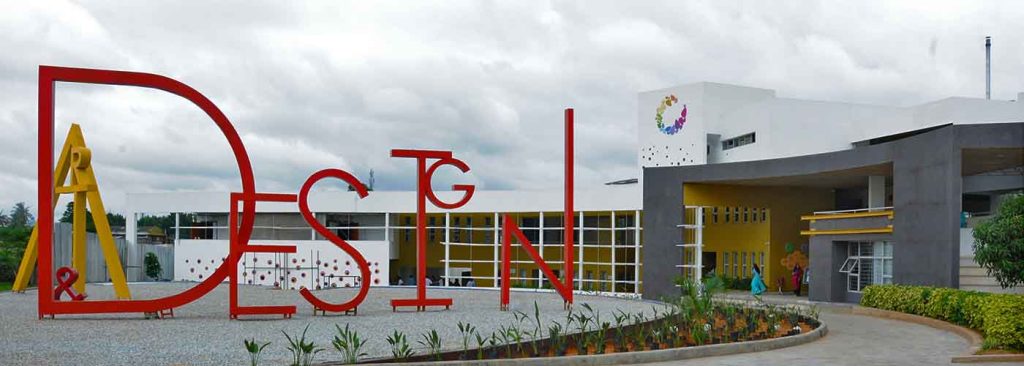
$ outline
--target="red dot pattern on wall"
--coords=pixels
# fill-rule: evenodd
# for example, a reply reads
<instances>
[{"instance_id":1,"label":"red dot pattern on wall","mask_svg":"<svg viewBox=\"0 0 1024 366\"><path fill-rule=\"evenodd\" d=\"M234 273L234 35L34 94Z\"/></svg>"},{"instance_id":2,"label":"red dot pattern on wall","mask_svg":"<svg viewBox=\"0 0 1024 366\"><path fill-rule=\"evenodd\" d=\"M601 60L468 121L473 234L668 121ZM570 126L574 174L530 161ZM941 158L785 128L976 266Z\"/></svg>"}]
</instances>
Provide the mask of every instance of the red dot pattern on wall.
<instances>
[{"instance_id":1,"label":"red dot pattern on wall","mask_svg":"<svg viewBox=\"0 0 1024 366\"><path fill-rule=\"evenodd\" d=\"M383 272L379 261L369 261L371 277L367 279L356 278L360 273L359 269L345 253L340 253L316 251L308 254L262 256L253 254L244 256L239 263L239 271L245 279L243 283L252 285L271 286L296 289L302 286L319 289L343 287L357 287L362 280L366 280L375 285L386 283L386 279L379 277ZM199 281L209 277L228 257L218 256L211 258L185 258L184 262L191 265L185 279ZM285 266L289 262L292 266Z\"/></svg>"}]
</instances>

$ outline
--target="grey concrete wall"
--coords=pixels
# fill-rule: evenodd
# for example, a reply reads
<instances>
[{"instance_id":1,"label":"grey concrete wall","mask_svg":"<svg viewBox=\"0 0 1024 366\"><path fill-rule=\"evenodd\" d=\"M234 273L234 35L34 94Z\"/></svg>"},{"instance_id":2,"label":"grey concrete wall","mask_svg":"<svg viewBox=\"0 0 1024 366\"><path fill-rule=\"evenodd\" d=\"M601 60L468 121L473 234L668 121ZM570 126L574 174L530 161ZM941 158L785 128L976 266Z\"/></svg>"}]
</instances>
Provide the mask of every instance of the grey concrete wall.
<instances>
[{"instance_id":1,"label":"grey concrete wall","mask_svg":"<svg viewBox=\"0 0 1024 366\"><path fill-rule=\"evenodd\" d=\"M943 128L895 142L893 148L894 171L893 198L896 211L894 222L894 281L903 284L958 287L959 233L959 222L961 207L961 181L960 150L954 145L954 128Z\"/></svg>"},{"instance_id":2,"label":"grey concrete wall","mask_svg":"<svg viewBox=\"0 0 1024 366\"><path fill-rule=\"evenodd\" d=\"M644 229L642 252L643 265L642 270L642 296L648 300L679 293L672 281L680 272L675 266L680 263L682 257L680 248L674 246L682 241L682 231L676 225L683 224L683 190L682 181L675 171L667 169L645 169L643 183L643 201L644 213L641 221Z\"/></svg>"},{"instance_id":3,"label":"grey concrete wall","mask_svg":"<svg viewBox=\"0 0 1024 366\"><path fill-rule=\"evenodd\" d=\"M815 301L836 301L837 292L833 285L835 281L834 277L843 274L836 272L846 256L845 248L838 248L838 246L833 244L831 239L821 236L810 237L809 246L809 257L810 281L808 285L808 295L810 300Z\"/></svg>"}]
</instances>

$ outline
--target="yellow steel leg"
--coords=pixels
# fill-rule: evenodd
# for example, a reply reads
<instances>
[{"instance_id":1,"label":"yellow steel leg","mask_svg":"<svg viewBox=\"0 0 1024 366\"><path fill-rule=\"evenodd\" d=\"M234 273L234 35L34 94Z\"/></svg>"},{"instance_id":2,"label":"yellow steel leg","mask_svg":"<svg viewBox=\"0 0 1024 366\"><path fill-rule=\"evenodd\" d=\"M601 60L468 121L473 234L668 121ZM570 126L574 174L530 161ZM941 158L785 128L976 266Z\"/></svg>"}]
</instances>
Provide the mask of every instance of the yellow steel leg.
<instances>
[{"instance_id":1,"label":"yellow steel leg","mask_svg":"<svg viewBox=\"0 0 1024 366\"><path fill-rule=\"evenodd\" d=\"M37 245L38 237L38 227L34 227L21 262L14 282L12 285L12 291L23 292L27 289L29 282L35 268L38 255ZM81 139L76 139L74 135L81 136L81 130L77 125L73 125L66 139L56 164L54 172L54 181L53 206L49 209L53 210L58 203L59 194L56 192L56 188L62 186L66 179L70 171L70 154L73 144L78 143Z\"/></svg>"},{"instance_id":2,"label":"yellow steel leg","mask_svg":"<svg viewBox=\"0 0 1024 366\"><path fill-rule=\"evenodd\" d=\"M72 265L77 271L79 275L73 286L78 294L85 293L85 289L87 270L87 246L86 223L86 192L75 192L74 196L72 240ZM73 183L76 180L72 179Z\"/></svg>"},{"instance_id":3,"label":"yellow steel leg","mask_svg":"<svg viewBox=\"0 0 1024 366\"><path fill-rule=\"evenodd\" d=\"M90 207L96 228L99 241L115 292L115 296L120 299L131 299L126 278L117 250L91 165L91 153L86 146L80 127L73 123L56 164L54 178L54 204L56 206L60 192L74 194L72 266L78 270L80 277L73 286L80 293L84 292L87 267L86 206ZM38 258L38 228L34 228L21 263L12 290L17 291L25 291ZM62 186L69 176L72 172L70 186Z\"/></svg>"},{"instance_id":4,"label":"yellow steel leg","mask_svg":"<svg viewBox=\"0 0 1024 366\"><path fill-rule=\"evenodd\" d=\"M114 242L110 226L98 190L96 191L90 191L86 194L91 208L99 242L115 292L115 296L119 299L130 299L131 297L128 287L125 274L120 261L117 248ZM91 176L91 168L89 172Z\"/></svg>"},{"instance_id":5,"label":"yellow steel leg","mask_svg":"<svg viewBox=\"0 0 1024 366\"><path fill-rule=\"evenodd\" d=\"M14 282L12 285L12 291L20 292L24 292L28 285L35 266L38 254L37 247L37 243L38 227L34 227L24 253Z\"/></svg>"}]
</instances>

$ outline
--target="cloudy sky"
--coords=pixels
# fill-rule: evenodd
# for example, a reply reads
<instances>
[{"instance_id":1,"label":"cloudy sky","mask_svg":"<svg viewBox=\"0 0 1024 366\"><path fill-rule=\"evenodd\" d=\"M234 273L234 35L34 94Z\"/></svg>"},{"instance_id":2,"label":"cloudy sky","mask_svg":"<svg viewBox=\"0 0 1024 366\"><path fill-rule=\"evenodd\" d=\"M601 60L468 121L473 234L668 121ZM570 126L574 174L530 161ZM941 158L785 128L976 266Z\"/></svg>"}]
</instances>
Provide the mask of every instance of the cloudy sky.
<instances>
[{"instance_id":1,"label":"cloudy sky","mask_svg":"<svg viewBox=\"0 0 1024 366\"><path fill-rule=\"evenodd\" d=\"M911 105L949 96L984 96L983 36L994 38L994 99L1013 99L1024 87L1020 71L1024 56L1024 4L1008 2L847 2L597 1L563 2L530 1L282 2L12 2L0 2L0 208L22 200L34 205L37 71L40 64L148 72L168 76L198 89L222 109L242 136L253 163L258 191L295 192L310 173L328 167L347 169L365 180L373 168L378 190L412 189L413 162L389 157L390 148L427 148L451 150L473 168L468 177L446 171L437 183L474 182L482 189L557 189L561 187L561 114L564 107L577 108L577 177L580 187L639 175L635 164L637 92L685 83L711 81L777 89L779 96L892 105ZM57 144L73 121L82 125L110 211L123 209L125 192L230 190L240 187L228 146L210 120L195 107L174 95L140 88L59 84L57 94Z\"/></svg>"}]
</instances>

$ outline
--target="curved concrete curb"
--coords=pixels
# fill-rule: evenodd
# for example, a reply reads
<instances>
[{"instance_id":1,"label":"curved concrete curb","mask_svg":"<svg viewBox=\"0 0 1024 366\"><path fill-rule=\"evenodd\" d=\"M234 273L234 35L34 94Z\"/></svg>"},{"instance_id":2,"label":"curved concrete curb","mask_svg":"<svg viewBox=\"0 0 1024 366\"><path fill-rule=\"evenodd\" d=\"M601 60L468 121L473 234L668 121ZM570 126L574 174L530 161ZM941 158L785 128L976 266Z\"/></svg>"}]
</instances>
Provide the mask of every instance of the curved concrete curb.
<instances>
[{"instance_id":1,"label":"curved concrete curb","mask_svg":"<svg viewBox=\"0 0 1024 366\"><path fill-rule=\"evenodd\" d=\"M1004 354L976 355L981 349L983 338L979 333L971 329L940 320L912 314L859 306L851 308L851 314L884 318L915 323L954 333L968 341L969 347L966 354L952 357L951 363L1016 362L1024 361L1024 354Z\"/></svg>"},{"instance_id":2,"label":"curved concrete curb","mask_svg":"<svg viewBox=\"0 0 1024 366\"><path fill-rule=\"evenodd\" d=\"M535 366L583 366L633 364L659 362L764 351L794 346L811 342L824 337L827 333L827 326L822 322L819 327L810 332L797 335L764 340L710 345L638 352L615 353L600 355L527 358L484 360L452 361L407 363L401 363L401 365L419 365L428 366L445 365L490 366L522 365ZM383 365L398 365L398 363L388 363Z\"/></svg>"}]
</instances>

